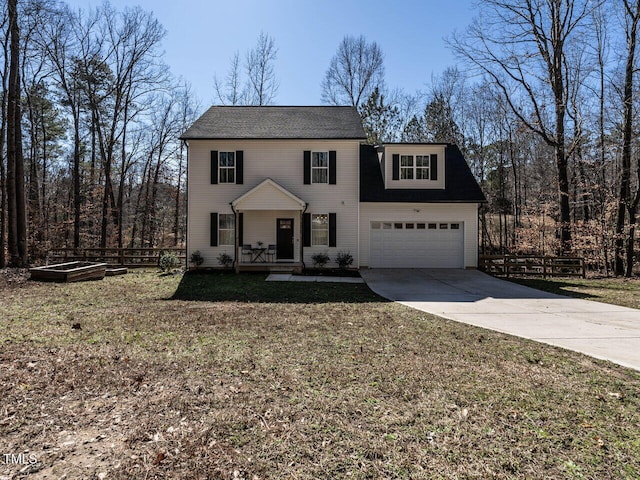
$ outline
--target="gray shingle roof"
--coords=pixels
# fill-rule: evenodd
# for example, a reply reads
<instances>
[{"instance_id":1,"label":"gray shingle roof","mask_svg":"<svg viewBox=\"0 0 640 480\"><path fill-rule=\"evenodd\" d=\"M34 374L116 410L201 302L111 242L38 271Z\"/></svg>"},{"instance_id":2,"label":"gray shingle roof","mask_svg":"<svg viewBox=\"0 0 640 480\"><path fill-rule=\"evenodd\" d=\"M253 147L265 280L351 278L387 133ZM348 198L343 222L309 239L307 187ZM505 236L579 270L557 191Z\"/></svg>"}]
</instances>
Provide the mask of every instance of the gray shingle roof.
<instances>
[{"instance_id":1,"label":"gray shingle roof","mask_svg":"<svg viewBox=\"0 0 640 480\"><path fill-rule=\"evenodd\" d=\"M379 166L377 154L374 147L367 145L360 145L360 202L391 202L440 203L444 202L479 203L485 203L486 199L461 152L456 145L448 144L445 150L445 189L385 189L383 177Z\"/></svg>"},{"instance_id":2,"label":"gray shingle roof","mask_svg":"<svg viewBox=\"0 0 640 480\"><path fill-rule=\"evenodd\" d=\"M180 137L184 139L362 139L366 138L358 111L353 107L341 106L212 106Z\"/></svg>"}]
</instances>

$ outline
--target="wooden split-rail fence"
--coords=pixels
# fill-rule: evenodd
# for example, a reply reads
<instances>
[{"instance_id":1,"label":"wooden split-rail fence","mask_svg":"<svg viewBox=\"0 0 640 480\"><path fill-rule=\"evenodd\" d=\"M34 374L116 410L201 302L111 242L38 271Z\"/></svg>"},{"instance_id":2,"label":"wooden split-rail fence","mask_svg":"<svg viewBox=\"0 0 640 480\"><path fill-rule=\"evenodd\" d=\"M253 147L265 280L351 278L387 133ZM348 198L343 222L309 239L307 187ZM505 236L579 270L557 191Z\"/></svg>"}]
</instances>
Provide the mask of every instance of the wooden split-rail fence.
<instances>
[{"instance_id":1,"label":"wooden split-rail fence","mask_svg":"<svg viewBox=\"0 0 640 480\"><path fill-rule=\"evenodd\" d=\"M507 277L511 275L539 276L543 277L578 276L584 278L586 274L584 259L580 257L521 255L481 255L479 258L479 269L492 274Z\"/></svg>"},{"instance_id":2,"label":"wooden split-rail fence","mask_svg":"<svg viewBox=\"0 0 640 480\"><path fill-rule=\"evenodd\" d=\"M160 247L156 248L83 248L79 249L67 248L62 248L49 250L47 257L47 264L61 263L72 261L96 261L105 262L111 265L119 265L125 267L140 267L157 266L162 255L169 253L174 253L184 264L186 257L186 249L177 247Z\"/></svg>"}]
</instances>

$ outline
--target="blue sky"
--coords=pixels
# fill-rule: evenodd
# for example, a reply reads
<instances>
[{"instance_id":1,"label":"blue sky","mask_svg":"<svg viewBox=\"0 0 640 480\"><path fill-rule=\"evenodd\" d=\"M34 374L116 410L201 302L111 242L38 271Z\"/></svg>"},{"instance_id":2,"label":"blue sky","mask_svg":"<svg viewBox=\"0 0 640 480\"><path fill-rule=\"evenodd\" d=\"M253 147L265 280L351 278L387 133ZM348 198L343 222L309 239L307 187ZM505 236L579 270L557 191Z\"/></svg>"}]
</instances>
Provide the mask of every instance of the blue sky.
<instances>
[{"instance_id":1,"label":"blue sky","mask_svg":"<svg viewBox=\"0 0 640 480\"><path fill-rule=\"evenodd\" d=\"M321 103L321 82L331 59L344 35L362 35L380 45L385 56L386 83L391 88L401 88L410 93L425 88L432 76L455 64L455 59L442 39L455 31L463 31L475 14L471 0L397 0L393 2L380 0L199 0L109 0L116 9L137 5L146 10L151 10L168 32L163 44L166 60L175 76L181 76L191 84L196 95L205 107L213 102L213 78L216 73L223 78L228 70L231 58L237 50L242 55L254 45L261 30L272 36L279 51L275 69L280 85L275 103L281 105L313 105ZM102 3L94 0L66 0L72 7L88 9Z\"/></svg>"}]
</instances>

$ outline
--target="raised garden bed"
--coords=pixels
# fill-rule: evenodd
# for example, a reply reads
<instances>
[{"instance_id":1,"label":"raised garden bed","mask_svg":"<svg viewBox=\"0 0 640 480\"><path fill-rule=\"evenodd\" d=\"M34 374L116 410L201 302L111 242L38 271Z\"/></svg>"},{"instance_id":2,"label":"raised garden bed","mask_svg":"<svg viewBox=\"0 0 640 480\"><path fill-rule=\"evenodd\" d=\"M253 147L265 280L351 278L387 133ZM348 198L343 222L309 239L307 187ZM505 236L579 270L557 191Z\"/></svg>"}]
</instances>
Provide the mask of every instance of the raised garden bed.
<instances>
[{"instance_id":1,"label":"raised garden bed","mask_svg":"<svg viewBox=\"0 0 640 480\"><path fill-rule=\"evenodd\" d=\"M123 275L128 273L128 268L126 267L122 267L118 266L108 265L106 268L105 274L106 276L110 276Z\"/></svg>"},{"instance_id":2,"label":"raised garden bed","mask_svg":"<svg viewBox=\"0 0 640 480\"><path fill-rule=\"evenodd\" d=\"M67 283L72 282L88 280L96 280L103 279L106 273L107 263L85 262L74 261L70 262L31 268L30 271L32 280L44 281L63 282Z\"/></svg>"}]
</instances>

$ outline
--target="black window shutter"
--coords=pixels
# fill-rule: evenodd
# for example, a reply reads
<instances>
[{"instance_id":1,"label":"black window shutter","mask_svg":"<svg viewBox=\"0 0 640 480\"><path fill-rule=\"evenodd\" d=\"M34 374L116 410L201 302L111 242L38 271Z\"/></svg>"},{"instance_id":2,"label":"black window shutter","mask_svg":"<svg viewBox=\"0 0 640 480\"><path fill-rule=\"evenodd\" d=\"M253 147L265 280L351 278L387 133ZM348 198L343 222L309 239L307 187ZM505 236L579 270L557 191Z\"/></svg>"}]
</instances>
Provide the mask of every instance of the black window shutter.
<instances>
[{"instance_id":1,"label":"black window shutter","mask_svg":"<svg viewBox=\"0 0 640 480\"><path fill-rule=\"evenodd\" d=\"M335 247L337 246L336 237L336 213L329 213L329 247Z\"/></svg>"},{"instance_id":2,"label":"black window shutter","mask_svg":"<svg viewBox=\"0 0 640 480\"><path fill-rule=\"evenodd\" d=\"M243 242L243 214L241 211L238 215L238 230L237 228L238 234L238 243L241 247L242 246Z\"/></svg>"},{"instance_id":3,"label":"black window shutter","mask_svg":"<svg viewBox=\"0 0 640 480\"><path fill-rule=\"evenodd\" d=\"M336 184L337 176L337 170L336 172L337 163L336 159L337 159L336 151L329 151L329 184Z\"/></svg>"},{"instance_id":4,"label":"black window shutter","mask_svg":"<svg viewBox=\"0 0 640 480\"><path fill-rule=\"evenodd\" d=\"M213 184L217 184L218 182L218 151L211 151L211 164L210 183Z\"/></svg>"},{"instance_id":5,"label":"black window shutter","mask_svg":"<svg viewBox=\"0 0 640 480\"><path fill-rule=\"evenodd\" d=\"M400 178L400 158L399 154L393 154L392 158L393 166L393 174L392 179L395 180L399 180Z\"/></svg>"},{"instance_id":6,"label":"black window shutter","mask_svg":"<svg viewBox=\"0 0 640 480\"><path fill-rule=\"evenodd\" d=\"M236 160L235 158L236 166L236 184L243 184L243 151L237 151L235 152Z\"/></svg>"},{"instance_id":7,"label":"black window shutter","mask_svg":"<svg viewBox=\"0 0 640 480\"><path fill-rule=\"evenodd\" d=\"M307 247L311 246L311 214L306 212L303 216L303 246Z\"/></svg>"},{"instance_id":8,"label":"black window shutter","mask_svg":"<svg viewBox=\"0 0 640 480\"><path fill-rule=\"evenodd\" d=\"M218 213L213 213L213 211L210 215L210 246L214 247L218 246Z\"/></svg>"},{"instance_id":9,"label":"black window shutter","mask_svg":"<svg viewBox=\"0 0 640 480\"><path fill-rule=\"evenodd\" d=\"M437 180L438 173L437 168L437 154L431 154L430 157L430 179L433 180Z\"/></svg>"},{"instance_id":10,"label":"black window shutter","mask_svg":"<svg viewBox=\"0 0 640 480\"><path fill-rule=\"evenodd\" d=\"M311 184L311 151L304 151L303 163L304 173L304 184Z\"/></svg>"}]
</instances>

